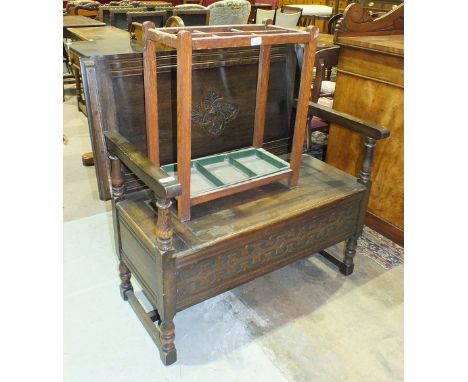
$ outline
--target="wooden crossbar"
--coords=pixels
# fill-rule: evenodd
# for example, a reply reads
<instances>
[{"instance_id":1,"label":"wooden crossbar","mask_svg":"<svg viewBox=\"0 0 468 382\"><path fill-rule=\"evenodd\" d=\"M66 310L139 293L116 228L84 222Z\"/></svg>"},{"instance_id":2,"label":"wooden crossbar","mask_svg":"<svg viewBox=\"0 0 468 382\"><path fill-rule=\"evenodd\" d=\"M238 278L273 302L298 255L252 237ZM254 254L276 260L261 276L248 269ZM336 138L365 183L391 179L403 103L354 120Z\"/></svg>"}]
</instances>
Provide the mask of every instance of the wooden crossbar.
<instances>
[{"instance_id":1,"label":"wooden crossbar","mask_svg":"<svg viewBox=\"0 0 468 382\"><path fill-rule=\"evenodd\" d=\"M215 33L236 30L240 32L251 31L266 31L270 30L283 31L289 31L292 33L307 33L306 31L282 27L269 24L270 25L258 25L254 24L248 25L244 25L229 25L207 26L194 26L178 27L174 27L164 28L164 32L169 33L177 33L178 31L185 30L192 31L196 30L201 31L211 31Z\"/></svg>"},{"instance_id":2,"label":"wooden crossbar","mask_svg":"<svg viewBox=\"0 0 468 382\"><path fill-rule=\"evenodd\" d=\"M282 35L286 34L290 35L292 33L281 33L284 31L278 31L274 30L268 31L242 31L233 30L229 31L210 32L196 31L191 31L194 40L201 37L224 36L245 36L254 35L258 36L267 35Z\"/></svg>"},{"instance_id":3,"label":"wooden crossbar","mask_svg":"<svg viewBox=\"0 0 468 382\"><path fill-rule=\"evenodd\" d=\"M219 36L215 38L211 37L194 37L192 41L192 49L194 50L222 48L255 46L298 43L307 43L309 39L308 35L279 34L266 35L268 34L259 34L254 36L250 35L244 36Z\"/></svg>"},{"instance_id":4,"label":"wooden crossbar","mask_svg":"<svg viewBox=\"0 0 468 382\"><path fill-rule=\"evenodd\" d=\"M234 32L193 33L191 42L193 50L238 47L269 45L297 43L306 44L309 39L309 35L305 33L298 34L288 33L280 33L273 31L264 33L249 31L242 34ZM155 29L151 29L149 32L150 39L158 42L173 48L177 48L177 35L172 33L166 33L161 30Z\"/></svg>"}]
</instances>

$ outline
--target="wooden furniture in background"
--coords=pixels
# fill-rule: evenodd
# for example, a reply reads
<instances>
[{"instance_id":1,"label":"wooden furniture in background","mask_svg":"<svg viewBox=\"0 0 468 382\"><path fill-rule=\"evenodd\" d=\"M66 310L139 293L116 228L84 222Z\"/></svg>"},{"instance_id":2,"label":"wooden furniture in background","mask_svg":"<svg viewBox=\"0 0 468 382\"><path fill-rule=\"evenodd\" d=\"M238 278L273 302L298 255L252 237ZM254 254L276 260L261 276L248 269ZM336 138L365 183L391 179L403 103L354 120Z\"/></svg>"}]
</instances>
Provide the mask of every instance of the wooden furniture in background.
<instances>
[{"instance_id":1,"label":"wooden furniture in background","mask_svg":"<svg viewBox=\"0 0 468 382\"><path fill-rule=\"evenodd\" d=\"M249 0L251 4L251 10L249 16L248 23L261 24L263 23L261 22L257 22L257 14L259 10L262 11L275 11L275 9L271 4L265 3L255 3L255 0ZM274 20L274 16L270 19Z\"/></svg>"},{"instance_id":2,"label":"wooden furniture in background","mask_svg":"<svg viewBox=\"0 0 468 382\"><path fill-rule=\"evenodd\" d=\"M275 25L291 28L292 27L298 26L302 13L302 8L295 8L284 6L281 10L277 10L275 16Z\"/></svg>"},{"instance_id":3,"label":"wooden furniture in background","mask_svg":"<svg viewBox=\"0 0 468 382\"><path fill-rule=\"evenodd\" d=\"M98 19L108 25L112 25L110 23L111 11L138 11L138 10L134 8L143 8L145 9L140 9L140 11L144 11L148 10L148 7L125 6L113 6L105 5L107 6L103 6L99 7L98 15Z\"/></svg>"},{"instance_id":4,"label":"wooden furniture in background","mask_svg":"<svg viewBox=\"0 0 468 382\"><path fill-rule=\"evenodd\" d=\"M167 16L167 10L161 10L159 11L150 11L134 12L132 11L127 13L127 27L128 31L135 33L131 26L135 22L141 24L146 21L150 21L154 23L157 28L162 27L166 24Z\"/></svg>"},{"instance_id":5,"label":"wooden furniture in background","mask_svg":"<svg viewBox=\"0 0 468 382\"><path fill-rule=\"evenodd\" d=\"M329 48L323 49L317 52L314 64L315 70L315 74L310 100L313 102L321 104L321 101L325 101L331 107L334 101L329 98L334 97L334 89L332 94L322 86L327 79L327 73L330 73L332 68L337 66L339 57L340 47L338 46L334 46ZM311 136L312 132L317 131L328 132L328 123L313 115L309 120L307 124L307 147L311 149ZM321 99L321 97L328 97L328 99ZM330 81L329 84L333 84Z\"/></svg>"},{"instance_id":6,"label":"wooden furniture in background","mask_svg":"<svg viewBox=\"0 0 468 382\"><path fill-rule=\"evenodd\" d=\"M68 28L67 33L71 40L93 42L91 48L99 41L105 40L109 49L109 53L117 49L116 45L121 44L121 49L128 49L128 44L129 36L128 32L122 30L99 22L102 26L98 28L92 27ZM77 101L78 110L82 111L86 116L87 114L86 107L82 84L80 61L80 55L77 55L73 49L68 49L69 57L75 78ZM98 21L89 19L92 21Z\"/></svg>"},{"instance_id":7,"label":"wooden furniture in background","mask_svg":"<svg viewBox=\"0 0 468 382\"><path fill-rule=\"evenodd\" d=\"M214 2L207 7L210 11L210 25L230 25L247 24L250 17L251 5L248 0L222 0Z\"/></svg>"},{"instance_id":8,"label":"wooden furniture in background","mask_svg":"<svg viewBox=\"0 0 468 382\"><path fill-rule=\"evenodd\" d=\"M363 10L359 4L351 4L346 10L336 30L335 43L341 46L341 50L337 73L334 109L387 126L392 133L392 137L377 148L373 180L373 191L370 197L368 214L366 220L367 225L398 243L403 244L404 240L404 85L404 62L403 5L385 16L374 21L368 11ZM361 140L338 126L332 125L330 129L327 152L327 162L352 174L356 174L358 170L353 163L360 157Z\"/></svg>"},{"instance_id":9,"label":"wooden furniture in background","mask_svg":"<svg viewBox=\"0 0 468 382\"><path fill-rule=\"evenodd\" d=\"M75 6L73 10L73 14L76 15L88 17L93 19L97 17L100 4L99 2L88 2L86 3L79 3Z\"/></svg>"},{"instance_id":10,"label":"wooden furniture in background","mask_svg":"<svg viewBox=\"0 0 468 382\"><path fill-rule=\"evenodd\" d=\"M183 20L184 26L201 26L209 24L210 12L208 9L189 9L179 8L175 7L173 11L173 16L178 16Z\"/></svg>"},{"instance_id":11,"label":"wooden furniture in background","mask_svg":"<svg viewBox=\"0 0 468 382\"><path fill-rule=\"evenodd\" d=\"M276 10L272 9L264 9L260 8L255 11L253 23L258 24L264 24L267 20L271 20L274 25Z\"/></svg>"},{"instance_id":12,"label":"wooden furniture in background","mask_svg":"<svg viewBox=\"0 0 468 382\"><path fill-rule=\"evenodd\" d=\"M324 90L322 85L324 81L330 80L332 68L337 67L339 58L340 50L340 46L332 46L334 47L327 48L320 51L316 58L314 66L315 66L315 73L314 84L311 95L311 100L314 102L318 102L319 97L324 96L332 96L335 94L329 94Z\"/></svg>"},{"instance_id":13,"label":"wooden furniture in background","mask_svg":"<svg viewBox=\"0 0 468 382\"><path fill-rule=\"evenodd\" d=\"M332 14L333 15L343 12L347 5L353 1L351 0L295 0L279 0L279 7L286 5L293 5L297 4L308 5L318 5L331 7L333 9Z\"/></svg>"},{"instance_id":14,"label":"wooden furniture in background","mask_svg":"<svg viewBox=\"0 0 468 382\"><path fill-rule=\"evenodd\" d=\"M73 33L68 30L71 28L78 29L92 26L97 27L101 27L105 26L105 24L97 20L92 19L88 17L82 16L63 16L63 38L66 39L74 39ZM67 66L75 80L77 100L79 105L80 101L84 103L84 99L82 97L82 93L80 85L81 79L79 71L77 73L74 57L70 53L68 47L70 43L66 43L64 39L63 47L63 56Z\"/></svg>"},{"instance_id":15,"label":"wooden furniture in background","mask_svg":"<svg viewBox=\"0 0 468 382\"><path fill-rule=\"evenodd\" d=\"M130 26L130 38L138 42L139 43L143 44L143 24L140 22L132 22ZM184 21L178 16L171 16L166 19L164 24L159 27L181 27L185 26ZM159 24L151 20L145 20L150 21L154 23L157 28ZM159 10L155 12L160 12ZM166 12L168 11L163 11Z\"/></svg>"},{"instance_id":16,"label":"wooden furniture in background","mask_svg":"<svg viewBox=\"0 0 468 382\"><path fill-rule=\"evenodd\" d=\"M334 34L337 22L343 17L343 14L341 13L337 13L339 14L335 14L328 20L327 25L327 30L328 34Z\"/></svg>"},{"instance_id":17,"label":"wooden furniture in background","mask_svg":"<svg viewBox=\"0 0 468 382\"><path fill-rule=\"evenodd\" d=\"M358 236L362 231L370 185L369 181L373 152L377 139L388 137L388 130L311 103L309 112L345 125L354 132L366 136L365 154L359 178L353 177L309 156L303 156L298 186L290 191L287 181L273 183L194 207L191 221L180 222L172 205L173 199L181 194L181 185L176 179L172 179L148 158L146 129L139 139L133 124L127 120L125 130L122 121L128 117L124 103L115 104L116 94L121 86L122 74L129 75L128 66L114 64L110 69L102 55L83 64L87 87L90 115L105 137L111 167L112 203L116 249L120 262L121 296L129 303L159 349L162 362L168 366L176 361L174 316L177 312L318 251L328 258L327 248L346 239L344 261L333 260L344 275L352 274ZM214 92L226 94L223 89L229 88L231 96L226 96L225 102L242 102L246 108L255 96L255 80L253 92L248 90L257 74L255 68L259 60L259 48L227 48L210 51L210 55L195 53L193 59L194 104L205 101L202 84L209 83ZM274 105L286 107L278 116L293 115L294 92L278 91L278 85L295 90L295 61L292 46L271 46L272 64L269 77L274 87L268 98ZM199 150L198 145L206 152L215 146L225 151L232 149L231 137L241 137L245 134L242 125L252 133L255 125L255 110L238 114L235 135L227 128L217 135L210 135L202 125L193 130L192 148ZM177 64L174 51L160 51L158 55L158 92L165 95L157 98L158 115L168 117L163 109L167 106L168 83ZM133 273L154 309L147 313L134 294L131 279ZM166 129L159 137L161 154L176 145L176 135ZM274 126L290 131L292 118L282 118L282 123L273 118L265 133ZM145 184L144 189L134 189L125 174L128 169ZM125 101L135 100L131 94L127 94ZM178 92L185 95L183 87L179 84ZM277 103L278 97L287 101ZM251 140L252 134L243 137ZM222 68L222 74L215 68ZM115 98L107 97L113 93Z\"/></svg>"},{"instance_id":18,"label":"wooden furniture in background","mask_svg":"<svg viewBox=\"0 0 468 382\"><path fill-rule=\"evenodd\" d=\"M371 13L380 12L387 12L400 5L403 4L403 0L355 0L352 2L358 3L366 10L372 11L371 12Z\"/></svg>"},{"instance_id":19,"label":"wooden furniture in background","mask_svg":"<svg viewBox=\"0 0 468 382\"><path fill-rule=\"evenodd\" d=\"M183 21L180 17L176 16L172 16L167 20L166 25L166 27L181 27L185 26ZM143 39L143 37L141 40L142 43Z\"/></svg>"},{"instance_id":20,"label":"wooden furniture in background","mask_svg":"<svg viewBox=\"0 0 468 382\"><path fill-rule=\"evenodd\" d=\"M301 17L299 21L298 25L305 27L312 25L318 26L321 32L327 32L327 20L331 17L333 10L331 7L322 5L298 4L283 5L283 9L288 9L292 11L300 9L301 11Z\"/></svg>"},{"instance_id":21,"label":"wooden furniture in background","mask_svg":"<svg viewBox=\"0 0 468 382\"><path fill-rule=\"evenodd\" d=\"M71 38L67 28L76 28L97 27L102 27L106 25L105 23L87 17L81 16L63 16L63 38Z\"/></svg>"},{"instance_id":22,"label":"wooden furniture in background","mask_svg":"<svg viewBox=\"0 0 468 382\"><path fill-rule=\"evenodd\" d=\"M128 30L128 26L127 13L130 12L146 12L148 8L144 7L134 7L129 10L128 8L124 9L116 9L110 10L109 15L109 19L110 25L120 29L127 30Z\"/></svg>"}]
</instances>

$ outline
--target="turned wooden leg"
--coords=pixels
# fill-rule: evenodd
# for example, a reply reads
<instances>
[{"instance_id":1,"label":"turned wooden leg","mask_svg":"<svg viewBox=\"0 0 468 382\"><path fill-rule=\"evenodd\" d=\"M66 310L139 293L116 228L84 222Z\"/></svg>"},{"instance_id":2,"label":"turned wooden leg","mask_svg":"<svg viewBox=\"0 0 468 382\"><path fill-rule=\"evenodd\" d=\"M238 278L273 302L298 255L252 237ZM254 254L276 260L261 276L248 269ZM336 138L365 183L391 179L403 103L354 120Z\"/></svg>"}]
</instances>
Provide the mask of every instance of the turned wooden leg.
<instances>
[{"instance_id":1,"label":"turned wooden leg","mask_svg":"<svg viewBox=\"0 0 468 382\"><path fill-rule=\"evenodd\" d=\"M171 199L158 198L156 205L158 209L155 233L157 241L158 254L156 258L158 262L161 272L160 276L163 281L163 288L166 292L163 296L159 310L160 320L159 330L160 352L161 361L166 365L174 363L177 359L177 354L174 342L175 340L175 327L173 321L176 311L175 298L176 294L174 261L174 250L172 241L173 235L173 230L170 211Z\"/></svg>"},{"instance_id":2,"label":"turned wooden leg","mask_svg":"<svg viewBox=\"0 0 468 382\"><path fill-rule=\"evenodd\" d=\"M126 293L129 291L133 291L133 288L130 280L131 278L131 273L127 266L123 263L125 262L120 261L119 268L119 274L121 281L120 288L120 292L123 299L123 300L127 301L128 299Z\"/></svg>"},{"instance_id":3,"label":"turned wooden leg","mask_svg":"<svg viewBox=\"0 0 468 382\"><path fill-rule=\"evenodd\" d=\"M87 152L82 154L82 162L83 166L93 166L94 164L94 157L92 152Z\"/></svg>"},{"instance_id":4,"label":"turned wooden leg","mask_svg":"<svg viewBox=\"0 0 468 382\"><path fill-rule=\"evenodd\" d=\"M346 243L346 246L344 255L344 259L342 264L340 267L340 272L344 275L346 276L351 275L354 269L354 264L353 259L355 255L356 251L357 243L357 239L355 237L349 238Z\"/></svg>"},{"instance_id":5,"label":"turned wooden leg","mask_svg":"<svg viewBox=\"0 0 468 382\"><path fill-rule=\"evenodd\" d=\"M169 365L175 362L177 358L176 348L174 343L175 339L175 326L172 319L166 319L161 322L160 329L160 338L162 346L161 347L160 356L162 361L165 365Z\"/></svg>"}]
</instances>

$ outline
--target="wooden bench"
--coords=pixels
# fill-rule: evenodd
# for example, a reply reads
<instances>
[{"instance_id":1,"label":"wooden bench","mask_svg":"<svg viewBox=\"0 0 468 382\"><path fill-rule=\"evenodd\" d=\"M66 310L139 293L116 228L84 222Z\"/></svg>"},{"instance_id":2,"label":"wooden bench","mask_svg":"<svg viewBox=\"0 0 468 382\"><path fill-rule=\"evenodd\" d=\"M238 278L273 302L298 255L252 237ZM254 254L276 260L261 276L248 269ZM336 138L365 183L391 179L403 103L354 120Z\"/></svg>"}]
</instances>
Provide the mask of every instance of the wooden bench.
<instances>
[{"instance_id":1,"label":"wooden bench","mask_svg":"<svg viewBox=\"0 0 468 382\"><path fill-rule=\"evenodd\" d=\"M310 102L308 114L339 124L358 134L365 136L364 154L360 175L356 178L311 157L303 155L297 187L290 189L287 179L191 207L191 220L183 222L179 219L173 200L181 194L181 185L148 159L142 69L131 63L136 57L129 56L126 60L97 57L82 62L88 111L95 155L112 172L110 180L116 249L120 263L121 293L124 300L128 301L160 351L161 360L167 365L176 361L174 316L177 312L304 257L320 252L330 259L325 249L346 240L344 261L333 259L343 274L348 275L353 272L357 240L362 231L370 190L370 172L376 140L389 136L388 130ZM191 144L193 158L251 145L253 135L259 54L258 46L193 52L192 77L192 105L204 105L210 129L193 122ZM271 46L271 55L264 148L279 155L289 153L297 92L296 79L296 59L292 45ZM176 163L176 56L174 51L158 51L157 79L160 164ZM238 107L238 112L233 120L223 122L223 115L210 114L210 102L219 98ZM136 297L130 280L133 273L154 309L147 313Z\"/></svg>"}]
</instances>

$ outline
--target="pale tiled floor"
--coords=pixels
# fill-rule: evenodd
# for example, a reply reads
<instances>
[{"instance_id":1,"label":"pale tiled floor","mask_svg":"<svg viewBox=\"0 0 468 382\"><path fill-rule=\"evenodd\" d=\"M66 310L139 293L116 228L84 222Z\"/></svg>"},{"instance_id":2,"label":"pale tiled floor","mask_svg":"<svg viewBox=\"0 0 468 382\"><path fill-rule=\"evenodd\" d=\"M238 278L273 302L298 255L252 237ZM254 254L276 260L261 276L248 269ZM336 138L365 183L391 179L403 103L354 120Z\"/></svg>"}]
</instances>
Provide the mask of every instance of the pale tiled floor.
<instances>
[{"instance_id":1,"label":"pale tiled floor","mask_svg":"<svg viewBox=\"0 0 468 382\"><path fill-rule=\"evenodd\" d=\"M64 106L64 131L70 141L64 148L64 354L65 381L271 381L333 381L379 382L403 380L403 266L386 271L367 257L357 256L355 273L346 279L334 267L319 256L312 256L179 313L175 317L178 362L166 368L161 364L156 348L128 304L121 300L118 290L117 262L113 246L112 223L109 203L99 201L93 167L81 166L81 154L90 149L86 118L76 111L76 98L68 96Z\"/></svg>"}]
</instances>

